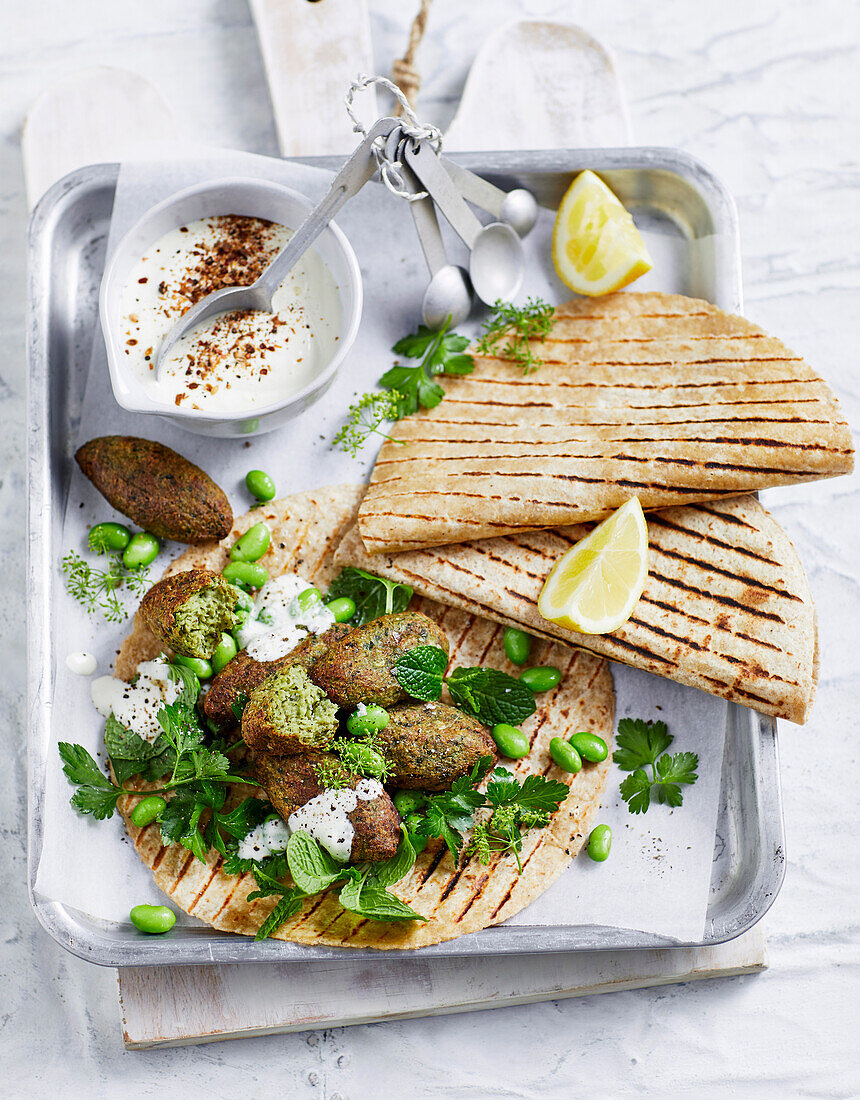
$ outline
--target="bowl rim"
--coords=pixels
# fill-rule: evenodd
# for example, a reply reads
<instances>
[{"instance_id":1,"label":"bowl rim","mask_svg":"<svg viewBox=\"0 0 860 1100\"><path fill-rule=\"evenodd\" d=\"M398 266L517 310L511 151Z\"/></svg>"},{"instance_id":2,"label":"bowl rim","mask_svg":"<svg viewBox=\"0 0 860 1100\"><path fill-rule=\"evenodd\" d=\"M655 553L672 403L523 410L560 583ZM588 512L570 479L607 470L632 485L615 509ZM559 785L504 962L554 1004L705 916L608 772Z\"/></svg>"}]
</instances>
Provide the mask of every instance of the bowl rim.
<instances>
[{"instance_id":1,"label":"bowl rim","mask_svg":"<svg viewBox=\"0 0 860 1100\"><path fill-rule=\"evenodd\" d=\"M364 293L359 263L348 237L332 219L320 235L331 232L346 262L347 276L353 291L353 309L344 317L335 353L323 369L301 390L278 402L234 412L224 410L212 412L188 409L158 401L141 392L139 401L130 399L131 395L118 392L124 369L118 358L118 345L111 332L111 319L108 315L108 297L117 279L116 267L124 245L148 223L188 198L214 190L248 187L289 197L298 203L307 214L315 205L309 197L284 184L269 179L246 176L228 176L214 178L182 188L149 208L133 223L114 246L101 280L99 292L99 318L106 349L110 379L114 397L120 407L132 412L151 413L187 422L200 423L232 423L264 418L300 404L328 383L336 373L354 344L362 316Z\"/></svg>"}]
</instances>

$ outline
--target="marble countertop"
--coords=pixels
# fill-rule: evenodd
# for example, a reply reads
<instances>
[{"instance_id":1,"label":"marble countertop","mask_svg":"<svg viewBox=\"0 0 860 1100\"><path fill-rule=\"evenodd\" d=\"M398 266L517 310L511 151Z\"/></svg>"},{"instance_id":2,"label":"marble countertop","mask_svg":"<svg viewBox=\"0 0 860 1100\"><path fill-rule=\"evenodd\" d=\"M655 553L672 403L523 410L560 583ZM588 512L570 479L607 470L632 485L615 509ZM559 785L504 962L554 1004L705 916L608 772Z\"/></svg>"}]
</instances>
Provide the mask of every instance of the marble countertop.
<instances>
[{"instance_id":1,"label":"marble countertop","mask_svg":"<svg viewBox=\"0 0 860 1100\"><path fill-rule=\"evenodd\" d=\"M39 91L63 74L94 63L120 66L145 74L208 142L275 154L276 138L255 35L245 0L152 0L143 6L123 0L42 0L37 4L6 4L0 14L0 515L2 701L6 766L0 774L0 872L5 903L0 914L0 1092L68 1096L163 1095L168 1087L194 1097L210 1092L351 1100L405 1094L438 1097L784 1096L849 1097L860 1092L857 1030L859 977L856 712L860 710L857 625L860 620L858 476L769 493L767 501L800 550L817 601L821 632L821 683L813 718L803 730L782 724L780 741L789 863L785 885L767 919L771 968L762 975L441 1018L381 1024L139 1054L122 1051L113 974L67 955L35 924L25 888L24 516L26 213L19 141L22 118ZM436 0L420 58L423 112L444 125L452 116L476 47L494 26L513 17L537 16L578 21L614 50L628 97L634 133L640 143L680 146L713 166L736 196L740 213L747 314L808 359L834 386L852 426L860 423L857 347L860 342L860 146L860 9L841 0L729 0L709 6L678 0L586 5L539 0L496 0L494 4ZM414 5L400 0L370 0L377 71L386 72L402 51Z\"/></svg>"}]
</instances>

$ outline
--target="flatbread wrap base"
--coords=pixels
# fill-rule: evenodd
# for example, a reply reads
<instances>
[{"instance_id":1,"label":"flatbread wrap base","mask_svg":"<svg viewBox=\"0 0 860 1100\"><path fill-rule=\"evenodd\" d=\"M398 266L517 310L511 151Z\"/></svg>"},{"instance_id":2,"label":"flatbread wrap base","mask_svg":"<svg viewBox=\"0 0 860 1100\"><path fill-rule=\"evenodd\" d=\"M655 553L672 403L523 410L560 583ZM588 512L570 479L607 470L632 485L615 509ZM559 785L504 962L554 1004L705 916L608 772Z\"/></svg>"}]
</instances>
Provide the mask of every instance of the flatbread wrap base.
<instances>
[{"instance_id":1,"label":"flatbread wrap base","mask_svg":"<svg viewBox=\"0 0 860 1100\"><path fill-rule=\"evenodd\" d=\"M585 524L388 555L366 553L357 526L346 535L337 552L337 559L410 584L419 594L508 625L520 626L532 634L558 640L796 723L804 723L812 706L818 676L816 615L810 589L796 550L777 522L752 496L648 513L649 569L645 587L630 619L615 632L599 636L576 633L542 618L536 600L555 561L594 526Z\"/></svg>"},{"instance_id":2,"label":"flatbread wrap base","mask_svg":"<svg viewBox=\"0 0 860 1100\"><path fill-rule=\"evenodd\" d=\"M615 699L608 664L596 656L544 641L533 648L534 663L557 665L563 674L559 688L536 697L539 709L522 727L533 745L527 758L509 763L515 774L541 773L568 784L572 790L547 827L524 833L521 874L511 853L495 857L487 867L474 860L457 867L441 841L431 841L409 874L391 890L428 919L427 923L370 921L342 910L335 893L309 898L303 911L277 930L274 937L302 944L389 949L409 949L440 942L504 921L540 895L565 871L587 837L604 791L611 760L585 766L575 777L555 767L548 753L549 739L588 729L611 743ZM349 485L306 492L265 505L238 519L225 542L191 549L170 565L171 572L202 564L218 570L226 564L233 540L253 523L263 520L273 529L270 548L262 562L273 576L290 570L323 587L340 571L333 554L346 531L354 525L361 489ZM218 929L253 936L278 899L246 901L246 895L257 887L251 875L228 876L221 869L222 859L212 851L204 865L179 845L164 846L156 823L140 830L128 820L137 798L130 796L119 801L128 832L142 861L153 870L156 883L177 907ZM451 665L481 665L516 672L504 656L502 627L484 618L422 598L412 605L443 624L451 643ZM117 660L117 674L129 678L139 662L157 655L159 646L138 616ZM255 791L246 787L230 793L236 800Z\"/></svg>"},{"instance_id":3,"label":"flatbread wrap base","mask_svg":"<svg viewBox=\"0 0 860 1100\"><path fill-rule=\"evenodd\" d=\"M534 350L544 365L526 375L519 364L501 357L475 356L475 371L464 376L438 376L446 399L394 424L378 456L358 518L362 538L369 553L410 550L601 519L635 494L646 511L747 494L768 487L849 473L854 466L851 431L830 388L803 359L746 319L726 313L706 301L677 295L625 291L597 299L577 299L556 308L552 331Z\"/></svg>"}]
</instances>

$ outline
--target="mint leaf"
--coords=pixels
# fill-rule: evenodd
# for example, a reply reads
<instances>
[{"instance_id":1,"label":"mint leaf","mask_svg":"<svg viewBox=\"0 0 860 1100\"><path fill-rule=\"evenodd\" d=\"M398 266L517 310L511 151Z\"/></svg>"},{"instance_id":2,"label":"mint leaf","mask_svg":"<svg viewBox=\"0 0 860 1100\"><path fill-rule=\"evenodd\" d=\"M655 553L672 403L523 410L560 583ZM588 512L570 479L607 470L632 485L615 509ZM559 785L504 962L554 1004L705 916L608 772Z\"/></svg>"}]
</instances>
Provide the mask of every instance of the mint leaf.
<instances>
[{"instance_id":1,"label":"mint leaf","mask_svg":"<svg viewBox=\"0 0 860 1100\"><path fill-rule=\"evenodd\" d=\"M349 911L366 918L385 921L418 920L426 922L427 918L417 913L405 903L382 887L366 881L358 883L350 882L340 892L339 899L342 906Z\"/></svg>"},{"instance_id":2,"label":"mint leaf","mask_svg":"<svg viewBox=\"0 0 860 1100\"><path fill-rule=\"evenodd\" d=\"M522 681L498 670L478 668L457 668L446 681L453 702L488 727L501 723L519 725L536 710L534 694Z\"/></svg>"},{"instance_id":3,"label":"mint leaf","mask_svg":"<svg viewBox=\"0 0 860 1100\"><path fill-rule=\"evenodd\" d=\"M368 875L368 881L382 888L389 887L402 879L408 874L415 862L416 854L405 826L401 825L401 839L396 854L388 860L373 864Z\"/></svg>"},{"instance_id":4,"label":"mint leaf","mask_svg":"<svg viewBox=\"0 0 860 1100\"><path fill-rule=\"evenodd\" d=\"M286 851L287 864L295 885L307 894L315 894L327 889L343 875L344 865L336 860L318 844L316 840L307 833L300 830L293 833L288 840Z\"/></svg>"},{"instance_id":5,"label":"mint leaf","mask_svg":"<svg viewBox=\"0 0 860 1100\"><path fill-rule=\"evenodd\" d=\"M284 892L281 899L261 926L254 937L256 941L267 939L275 932L288 920L300 912L303 904L304 896L299 889L289 889Z\"/></svg>"},{"instance_id":6,"label":"mint leaf","mask_svg":"<svg viewBox=\"0 0 860 1100\"><path fill-rule=\"evenodd\" d=\"M425 701L437 700L440 696L443 682L444 673L448 663L448 656L441 647L423 644L402 654L394 663L391 670L394 677L405 691L414 698Z\"/></svg>"}]
</instances>

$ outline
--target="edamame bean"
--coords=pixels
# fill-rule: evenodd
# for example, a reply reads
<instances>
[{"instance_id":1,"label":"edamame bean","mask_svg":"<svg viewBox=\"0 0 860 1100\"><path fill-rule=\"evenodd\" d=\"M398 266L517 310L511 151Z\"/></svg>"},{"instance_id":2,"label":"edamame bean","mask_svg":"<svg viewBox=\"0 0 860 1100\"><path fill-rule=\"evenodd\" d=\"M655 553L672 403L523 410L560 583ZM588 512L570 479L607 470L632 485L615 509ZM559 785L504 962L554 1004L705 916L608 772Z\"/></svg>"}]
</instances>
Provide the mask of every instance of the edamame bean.
<instances>
[{"instance_id":1,"label":"edamame bean","mask_svg":"<svg viewBox=\"0 0 860 1100\"><path fill-rule=\"evenodd\" d=\"M130 813L130 821L137 827L144 827L155 821L167 805L166 800L155 794L141 799Z\"/></svg>"},{"instance_id":2,"label":"edamame bean","mask_svg":"<svg viewBox=\"0 0 860 1100\"><path fill-rule=\"evenodd\" d=\"M245 485L249 492L261 502L266 502L271 500L275 497L276 491L275 484L272 478L262 470L250 470L245 478Z\"/></svg>"},{"instance_id":3,"label":"edamame bean","mask_svg":"<svg viewBox=\"0 0 860 1100\"><path fill-rule=\"evenodd\" d=\"M221 640L212 655L211 660L211 665L213 672L218 673L235 657L238 651L236 642L230 633L222 633Z\"/></svg>"},{"instance_id":4,"label":"edamame bean","mask_svg":"<svg viewBox=\"0 0 860 1100\"><path fill-rule=\"evenodd\" d=\"M539 666L526 669L521 673L519 678L535 693L540 693L548 691L556 687L561 680L561 671L553 666Z\"/></svg>"},{"instance_id":5,"label":"edamame bean","mask_svg":"<svg viewBox=\"0 0 860 1100\"><path fill-rule=\"evenodd\" d=\"M514 759L521 758L527 755L530 749L529 739L521 730L514 726L506 723L501 723L494 726L492 730L492 736L500 753L506 757Z\"/></svg>"},{"instance_id":6,"label":"edamame bean","mask_svg":"<svg viewBox=\"0 0 860 1100\"><path fill-rule=\"evenodd\" d=\"M599 862L605 861L608 857L611 849L612 835L611 828L605 824L599 824L592 831L589 837L587 847L587 853L592 860Z\"/></svg>"},{"instance_id":7,"label":"edamame bean","mask_svg":"<svg viewBox=\"0 0 860 1100\"><path fill-rule=\"evenodd\" d=\"M415 830L422 820L422 815L416 813L408 815L404 821L411 843L416 854L422 852L426 847L428 842L428 838L424 836L416 834Z\"/></svg>"},{"instance_id":8,"label":"edamame bean","mask_svg":"<svg viewBox=\"0 0 860 1100\"><path fill-rule=\"evenodd\" d=\"M237 603L234 612L238 617L239 621L238 625L244 624L248 617L255 609L255 604L253 599L244 589L237 587L234 582L234 588L237 595Z\"/></svg>"},{"instance_id":9,"label":"edamame bean","mask_svg":"<svg viewBox=\"0 0 860 1100\"><path fill-rule=\"evenodd\" d=\"M354 711L347 719L346 723L348 732L354 736L364 736L382 730L388 726L390 719L387 711L380 705L372 704L367 706L364 712Z\"/></svg>"},{"instance_id":10,"label":"edamame bean","mask_svg":"<svg viewBox=\"0 0 860 1100\"><path fill-rule=\"evenodd\" d=\"M568 742L559 737L553 737L550 742L549 747L550 755L557 766L563 770L575 774L582 769L582 760L576 749Z\"/></svg>"},{"instance_id":11,"label":"edamame bean","mask_svg":"<svg viewBox=\"0 0 860 1100\"><path fill-rule=\"evenodd\" d=\"M410 814L420 821L420 815L413 813L427 803L427 796L420 791L404 789L400 789L395 792L393 796L393 802L395 807L402 818L408 821Z\"/></svg>"},{"instance_id":12,"label":"edamame bean","mask_svg":"<svg viewBox=\"0 0 860 1100\"><path fill-rule=\"evenodd\" d=\"M148 934L161 934L170 930L176 922L176 914L167 906L157 905L141 904L132 908L130 912L130 920L137 929Z\"/></svg>"},{"instance_id":13,"label":"edamame bean","mask_svg":"<svg viewBox=\"0 0 860 1100\"><path fill-rule=\"evenodd\" d=\"M140 532L132 536L123 553L123 564L130 569L142 568L151 564L159 554L160 544L157 538L148 532Z\"/></svg>"},{"instance_id":14,"label":"edamame bean","mask_svg":"<svg viewBox=\"0 0 860 1100\"><path fill-rule=\"evenodd\" d=\"M302 612L308 612L313 605L321 601L322 597L320 591L314 587L312 587L302 591L297 597L297 602L298 606Z\"/></svg>"},{"instance_id":15,"label":"edamame bean","mask_svg":"<svg viewBox=\"0 0 860 1100\"><path fill-rule=\"evenodd\" d=\"M344 623L349 621L355 613L356 609L356 605L354 601L347 597L339 597L327 603L327 607L337 623Z\"/></svg>"},{"instance_id":16,"label":"edamame bean","mask_svg":"<svg viewBox=\"0 0 860 1100\"><path fill-rule=\"evenodd\" d=\"M264 555L269 546L271 538L271 531L266 523L260 522L249 528L236 542L230 552L232 561L249 562L256 562Z\"/></svg>"},{"instance_id":17,"label":"edamame bean","mask_svg":"<svg viewBox=\"0 0 860 1100\"><path fill-rule=\"evenodd\" d=\"M120 551L126 549L133 535L127 526L113 522L102 522L92 527L89 532L88 541L90 549L96 551L109 550Z\"/></svg>"},{"instance_id":18,"label":"edamame bean","mask_svg":"<svg viewBox=\"0 0 860 1100\"><path fill-rule=\"evenodd\" d=\"M270 577L266 568L256 563L241 561L231 561L222 572L224 579L235 585L246 588L261 589Z\"/></svg>"},{"instance_id":19,"label":"edamame bean","mask_svg":"<svg viewBox=\"0 0 860 1100\"><path fill-rule=\"evenodd\" d=\"M569 742L577 751L583 759L592 762L600 762L606 759L608 752L608 747L605 741L599 736L588 731L580 731L569 738Z\"/></svg>"},{"instance_id":20,"label":"edamame bean","mask_svg":"<svg viewBox=\"0 0 860 1100\"><path fill-rule=\"evenodd\" d=\"M213 669L211 663L204 659L192 657L188 657L177 653L174 658L175 663L183 666L194 672L200 681L207 680L211 678L213 674Z\"/></svg>"},{"instance_id":21,"label":"edamame bean","mask_svg":"<svg viewBox=\"0 0 860 1100\"><path fill-rule=\"evenodd\" d=\"M532 644L532 638L525 632L516 628L506 628L504 636L504 647L506 654L511 662L517 665L523 665L528 659Z\"/></svg>"}]
</instances>

